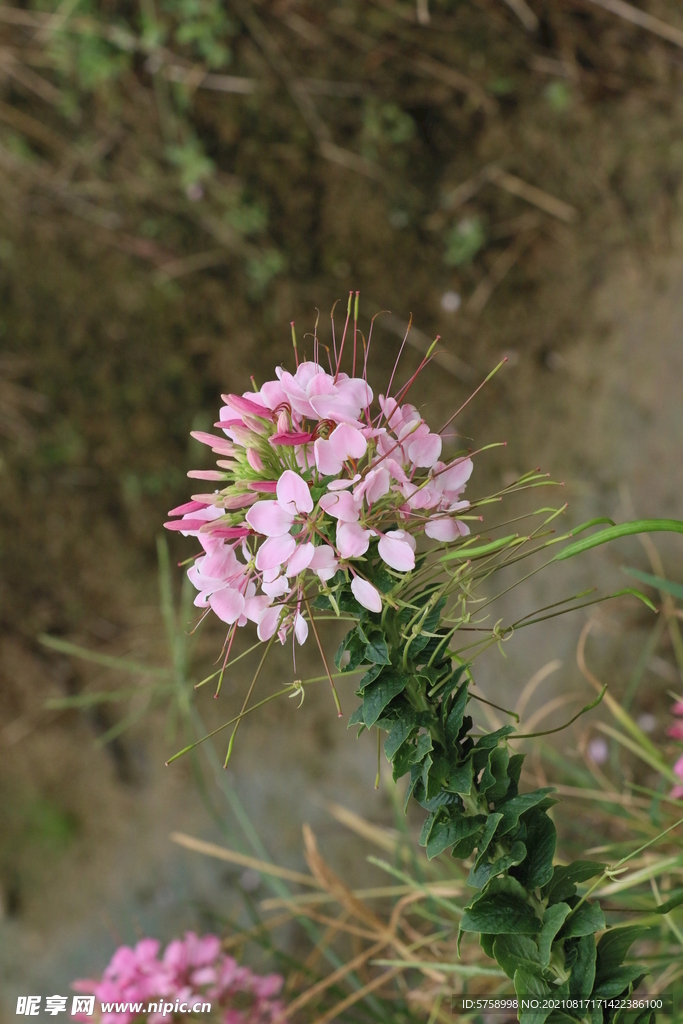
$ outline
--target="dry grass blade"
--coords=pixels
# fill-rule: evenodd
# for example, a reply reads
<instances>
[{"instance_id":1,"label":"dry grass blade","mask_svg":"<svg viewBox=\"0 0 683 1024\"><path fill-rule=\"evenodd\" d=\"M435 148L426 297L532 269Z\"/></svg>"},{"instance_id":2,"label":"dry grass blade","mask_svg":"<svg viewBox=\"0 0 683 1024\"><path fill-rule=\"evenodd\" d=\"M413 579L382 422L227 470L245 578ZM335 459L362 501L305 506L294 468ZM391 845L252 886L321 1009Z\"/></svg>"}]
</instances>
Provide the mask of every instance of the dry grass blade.
<instances>
[{"instance_id":1,"label":"dry grass blade","mask_svg":"<svg viewBox=\"0 0 683 1024\"><path fill-rule=\"evenodd\" d=\"M308 989L287 1005L285 1011L276 1019L275 1024L286 1021L297 1011L308 1003L314 998L326 991L329 987L344 979L349 973L358 969L386 946L386 942L382 941L371 946L344 964L335 971Z\"/></svg>"},{"instance_id":2,"label":"dry grass blade","mask_svg":"<svg viewBox=\"0 0 683 1024\"><path fill-rule=\"evenodd\" d=\"M352 892L327 864L319 852L314 834L309 826L304 823L303 830L305 859L318 886L329 892L344 909L357 918L364 921L381 934L385 929L384 923L361 901L354 896Z\"/></svg>"},{"instance_id":3,"label":"dry grass blade","mask_svg":"<svg viewBox=\"0 0 683 1024\"><path fill-rule=\"evenodd\" d=\"M493 115L498 112L498 104L482 87L462 73L425 54L411 60L411 65L418 73L434 78L459 92L466 94L474 104L488 114Z\"/></svg>"},{"instance_id":4,"label":"dry grass blade","mask_svg":"<svg viewBox=\"0 0 683 1024\"><path fill-rule=\"evenodd\" d=\"M548 701L535 711L528 720L518 726L518 732L523 733L532 732L538 723L549 715L554 711L581 698L581 694L577 691L573 691L569 693L561 695Z\"/></svg>"},{"instance_id":5,"label":"dry grass blade","mask_svg":"<svg viewBox=\"0 0 683 1024\"><path fill-rule=\"evenodd\" d=\"M516 240L506 249L502 252L494 262L489 272L479 283L467 302L466 311L474 317L480 314L495 290L536 238L536 231L526 231L518 236Z\"/></svg>"},{"instance_id":6,"label":"dry grass blade","mask_svg":"<svg viewBox=\"0 0 683 1024\"><path fill-rule=\"evenodd\" d=\"M401 973L405 969L402 967L398 967L381 974L377 977L339 1003L320 1017L316 1018L313 1024L327 1024L351 1006Z\"/></svg>"},{"instance_id":7,"label":"dry grass blade","mask_svg":"<svg viewBox=\"0 0 683 1024\"><path fill-rule=\"evenodd\" d=\"M659 19L642 11L623 0L584 0L584 2L593 4L678 46L683 48L683 30L678 29Z\"/></svg>"},{"instance_id":8,"label":"dry grass blade","mask_svg":"<svg viewBox=\"0 0 683 1024\"><path fill-rule=\"evenodd\" d=\"M542 666L531 678L522 691L514 709L520 720L522 719L524 712L529 701L540 684L553 673L562 667L562 662L558 659L554 659Z\"/></svg>"},{"instance_id":9,"label":"dry grass blade","mask_svg":"<svg viewBox=\"0 0 683 1024\"><path fill-rule=\"evenodd\" d=\"M68 143L56 133L42 124L38 120L10 105L0 101L0 121L5 123L45 146L60 153L68 148Z\"/></svg>"},{"instance_id":10,"label":"dry grass blade","mask_svg":"<svg viewBox=\"0 0 683 1024\"><path fill-rule=\"evenodd\" d=\"M0 67L17 82L25 88L53 106L60 106L63 101L63 93L48 81L18 61L12 52L5 48L0 48Z\"/></svg>"},{"instance_id":11,"label":"dry grass blade","mask_svg":"<svg viewBox=\"0 0 683 1024\"><path fill-rule=\"evenodd\" d=\"M174 832L170 834L170 840L190 850L245 867L269 875L300 884L317 888L319 884L317 880L311 876L288 869L245 855L210 842L206 842L181 833Z\"/></svg>"},{"instance_id":12,"label":"dry grass blade","mask_svg":"<svg viewBox=\"0 0 683 1024\"><path fill-rule=\"evenodd\" d=\"M372 823L337 803L327 803L326 807L330 814L339 822L357 834L390 853L394 853L400 841L400 835L396 830L383 827Z\"/></svg>"},{"instance_id":13,"label":"dry grass blade","mask_svg":"<svg viewBox=\"0 0 683 1024\"><path fill-rule=\"evenodd\" d=\"M572 223L576 220L578 215L576 209L570 205L535 186L529 184L522 179L505 171L494 164L487 166L482 172L486 180L490 181L506 191L521 198L554 217L566 223Z\"/></svg>"},{"instance_id":14,"label":"dry grass blade","mask_svg":"<svg viewBox=\"0 0 683 1024\"><path fill-rule=\"evenodd\" d=\"M537 31L539 27L539 20L536 15L524 0L503 0L518 18L528 33L532 33Z\"/></svg>"},{"instance_id":15,"label":"dry grass blade","mask_svg":"<svg viewBox=\"0 0 683 1024\"><path fill-rule=\"evenodd\" d=\"M162 265L159 269L156 276L159 283L176 279L183 276L220 265L226 261L226 252L222 249L214 249L198 253L182 258L176 259Z\"/></svg>"}]
</instances>

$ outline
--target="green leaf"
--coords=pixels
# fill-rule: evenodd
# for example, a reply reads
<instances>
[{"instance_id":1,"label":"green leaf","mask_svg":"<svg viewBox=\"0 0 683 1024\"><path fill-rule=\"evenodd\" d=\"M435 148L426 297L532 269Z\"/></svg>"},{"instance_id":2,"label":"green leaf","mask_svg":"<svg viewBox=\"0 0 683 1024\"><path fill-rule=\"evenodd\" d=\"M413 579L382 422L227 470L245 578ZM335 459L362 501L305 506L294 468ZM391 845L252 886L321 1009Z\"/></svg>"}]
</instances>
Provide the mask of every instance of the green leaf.
<instances>
[{"instance_id":1,"label":"green leaf","mask_svg":"<svg viewBox=\"0 0 683 1024\"><path fill-rule=\"evenodd\" d=\"M483 815L467 816L460 815L456 818L451 818L438 822L432 829L427 844L427 856L431 860L450 846L465 839L479 834L486 820Z\"/></svg>"},{"instance_id":2,"label":"green leaf","mask_svg":"<svg viewBox=\"0 0 683 1024\"><path fill-rule=\"evenodd\" d=\"M598 983L607 978L621 965L634 941L648 933L648 929L639 926L613 927L601 937L597 947L597 956L596 979Z\"/></svg>"},{"instance_id":3,"label":"green leaf","mask_svg":"<svg viewBox=\"0 0 683 1024\"><path fill-rule=\"evenodd\" d=\"M373 664L367 672L362 677L359 683L357 693L359 696L363 694L365 687L375 680L381 673L383 669L382 664Z\"/></svg>"},{"instance_id":4,"label":"green leaf","mask_svg":"<svg viewBox=\"0 0 683 1024\"><path fill-rule=\"evenodd\" d=\"M526 859L515 874L528 890L532 891L546 884L553 875L553 858L556 846L556 830L553 822L544 811L530 816L530 820L526 821L527 830L526 843L528 854Z\"/></svg>"},{"instance_id":5,"label":"green leaf","mask_svg":"<svg viewBox=\"0 0 683 1024\"><path fill-rule=\"evenodd\" d=\"M577 947L577 956L572 966L570 978L570 993L573 998L588 999L592 993L596 969L596 948L594 935L588 934L580 938Z\"/></svg>"},{"instance_id":6,"label":"green leaf","mask_svg":"<svg viewBox=\"0 0 683 1024\"><path fill-rule=\"evenodd\" d=\"M485 828L481 839L478 846L478 855L474 865L475 870L479 867L493 838L499 823L503 816L500 812L496 812L489 815L487 819Z\"/></svg>"},{"instance_id":7,"label":"green leaf","mask_svg":"<svg viewBox=\"0 0 683 1024\"><path fill-rule=\"evenodd\" d=\"M403 691L407 684L406 676L396 673L386 673L365 690L363 704L364 723L368 728L375 724L384 709L392 699Z\"/></svg>"},{"instance_id":8,"label":"green leaf","mask_svg":"<svg viewBox=\"0 0 683 1024\"><path fill-rule=\"evenodd\" d=\"M363 706L362 704L358 707L357 707L350 717L348 724L348 729L352 726L360 724L364 724L363 715Z\"/></svg>"},{"instance_id":9,"label":"green leaf","mask_svg":"<svg viewBox=\"0 0 683 1024\"><path fill-rule=\"evenodd\" d=\"M650 532L668 532L683 533L683 522L671 519L649 519L629 522L605 529L589 537L570 545L554 556L554 561L567 559L590 549L623 537Z\"/></svg>"},{"instance_id":10,"label":"green leaf","mask_svg":"<svg viewBox=\"0 0 683 1024\"><path fill-rule=\"evenodd\" d=\"M535 941L529 937L520 935L516 936L501 935L495 938L493 949L493 957L509 977L513 979L518 969L528 970L533 974L541 973L542 968L538 948Z\"/></svg>"},{"instance_id":11,"label":"green leaf","mask_svg":"<svg viewBox=\"0 0 683 1024\"><path fill-rule=\"evenodd\" d=\"M450 792L465 796L471 793L473 781L473 763L471 758L462 764L450 769L445 788Z\"/></svg>"},{"instance_id":12,"label":"green leaf","mask_svg":"<svg viewBox=\"0 0 683 1024\"><path fill-rule=\"evenodd\" d=\"M642 965L629 965L616 968L609 976L603 980L598 979L591 994L595 998L613 998L620 995L634 982L643 978L648 972L643 969Z\"/></svg>"},{"instance_id":13,"label":"green leaf","mask_svg":"<svg viewBox=\"0 0 683 1024\"><path fill-rule=\"evenodd\" d=\"M506 746L498 746L491 751L478 787L480 792L486 795L488 801L496 803L503 798L509 786L509 781L507 770L510 755Z\"/></svg>"},{"instance_id":14,"label":"green leaf","mask_svg":"<svg viewBox=\"0 0 683 1024\"><path fill-rule=\"evenodd\" d=\"M500 836L504 835L517 825L520 817L537 804L541 803L549 793L553 792L553 788L545 788L530 793L519 795L506 802L502 808L502 819L500 827Z\"/></svg>"},{"instance_id":15,"label":"green leaf","mask_svg":"<svg viewBox=\"0 0 683 1024\"><path fill-rule=\"evenodd\" d=\"M515 972L514 981L515 991L520 999L531 998L540 1002L551 993L551 989L537 976L529 971L520 968ZM521 1008L518 1017L520 1024L543 1024L552 1011L552 1006L545 1008Z\"/></svg>"},{"instance_id":16,"label":"green leaf","mask_svg":"<svg viewBox=\"0 0 683 1024\"><path fill-rule=\"evenodd\" d=\"M388 665L391 663L388 653L388 647L385 639L381 631L373 631L370 635L365 646L365 656L366 660L378 665Z\"/></svg>"},{"instance_id":17,"label":"green leaf","mask_svg":"<svg viewBox=\"0 0 683 1024\"><path fill-rule=\"evenodd\" d=\"M566 865L559 865L555 867L552 878L544 887L542 891L543 898L548 898L551 904L566 900L576 894L576 883L581 883L601 873L606 865L598 862L578 860Z\"/></svg>"},{"instance_id":18,"label":"green leaf","mask_svg":"<svg viewBox=\"0 0 683 1024\"><path fill-rule=\"evenodd\" d=\"M570 911L569 905L565 903L557 903L552 906L547 908L544 915L542 928L538 940L541 963L546 967L549 963L552 945L555 938Z\"/></svg>"},{"instance_id":19,"label":"green leaf","mask_svg":"<svg viewBox=\"0 0 683 1024\"><path fill-rule=\"evenodd\" d=\"M414 712L408 712L401 717L395 724L391 730L384 744L384 751L389 761L392 761L399 748L410 736L418 727L416 716Z\"/></svg>"},{"instance_id":20,"label":"green leaf","mask_svg":"<svg viewBox=\"0 0 683 1024\"><path fill-rule=\"evenodd\" d=\"M670 594L679 600L683 600L683 584L670 581L630 567L622 566L622 571L644 583L649 585L659 590Z\"/></svg>"},{"instance_id":21,"label":"green leaf","mask_svg":"<svg viewBox=\"0 0 683 1024\"><path fill-rule=\"evenodd\" d=\"M483 888L489 880L507 871L512 867L520 864L526 856L528 850L522 841L517 840L513 845L509 853L503 855L493 862L487 863L478 862L478 866L472 866L467 881L468 885L479 888Z\"/></svg>"},{"instance_id":22,"label":"green leaf","mask_svg":"<svg viewBox=\"0 0 683 1024\"><path fill-rule=\"evenodd\" d=\"M606 928L606 924L603 912L599 905L585 902L578 906L577 910L571 914L564 927L561 935L563 939L593 934Z\"/></svg>"},{"instance_id":23,"label":"green leaf","mask_svg":"<svg viewBox=\"0 0 683 1024\"><path fill-rule=\"evenodd\" d=\"M467 683L463 683L457 691L455 695L451 709L448 714L445 725L445 736L447 744L450 746L454 745L460 732L468 699Z\"/></svg>"},{"instance_id":24,"label":"green leaf","mask_svg":"<svg viewBox=\"0 0 683 1024\"><path fill-rule=\"evenodd\" d=\"M483 894L477 897L463 915L461 922L461 931L479 932L494 934L507 934L536 935L540 930L542 924L527 901L527 892L514 878L508 877L494 879Z\"/></svg>"}]
</instances>

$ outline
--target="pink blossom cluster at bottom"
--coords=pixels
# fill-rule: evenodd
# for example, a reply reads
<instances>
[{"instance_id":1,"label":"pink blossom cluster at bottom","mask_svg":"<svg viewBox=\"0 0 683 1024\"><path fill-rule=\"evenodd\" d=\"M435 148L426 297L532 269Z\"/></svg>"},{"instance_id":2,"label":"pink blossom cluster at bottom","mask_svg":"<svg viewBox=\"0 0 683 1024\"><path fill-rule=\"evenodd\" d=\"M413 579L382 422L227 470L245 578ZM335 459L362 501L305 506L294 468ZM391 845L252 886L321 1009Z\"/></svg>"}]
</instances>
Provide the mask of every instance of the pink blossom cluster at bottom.
<instances>
[{"instance_id":1,"label":"pink blossom cluster at bottom","mask_svg":"<svg viewBox=\"0 0 683 1024\"><path fill-rule=\"evenodd\" d=\"M271 1024L282 1013L283 1004L274 998L282 988L283 978L276 974L261 976L238 964L233 958L222 952L220 940L216 935L197 936L194 932L187 932L184 938L171 941L160 957L160 941L150 938L141 939L134 948L122 946L115 952L101 980L78 980L71 985L76 991L94 995L99 1003L147 1003L159 1000L175 1003L211 1002L213 1015L220 1013L225 1024ZM172 1024L174 1013L137 1013L127 1010L123 1012L102 1012L100 1024L124 1024L143 1019L150 1024ZM89 1017L76 1013L76 1020L91 1021Z\"/></svg>"}]
</instances>

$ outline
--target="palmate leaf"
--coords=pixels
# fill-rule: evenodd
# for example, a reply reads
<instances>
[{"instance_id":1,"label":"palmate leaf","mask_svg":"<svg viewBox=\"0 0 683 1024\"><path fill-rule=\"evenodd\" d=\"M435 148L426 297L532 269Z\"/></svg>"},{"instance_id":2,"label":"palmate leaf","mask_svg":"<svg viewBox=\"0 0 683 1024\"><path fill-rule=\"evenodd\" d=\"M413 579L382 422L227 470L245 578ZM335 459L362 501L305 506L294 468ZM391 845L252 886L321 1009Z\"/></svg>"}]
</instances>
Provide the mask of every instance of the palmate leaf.
<instances>
[{"instance_id":1,"label":"palmate leaf","mask_svg":"<svg viewBox=\"0 0 683 1024\"><path fill-rule=\"evenodd\" d=\"M396 671L383 673L379 678L365 689L363 703L363 722L369 728L377 722L383 711L393 698L402 692L406 687L408 680L406 676Z\"/></svg>"}]
</instances>

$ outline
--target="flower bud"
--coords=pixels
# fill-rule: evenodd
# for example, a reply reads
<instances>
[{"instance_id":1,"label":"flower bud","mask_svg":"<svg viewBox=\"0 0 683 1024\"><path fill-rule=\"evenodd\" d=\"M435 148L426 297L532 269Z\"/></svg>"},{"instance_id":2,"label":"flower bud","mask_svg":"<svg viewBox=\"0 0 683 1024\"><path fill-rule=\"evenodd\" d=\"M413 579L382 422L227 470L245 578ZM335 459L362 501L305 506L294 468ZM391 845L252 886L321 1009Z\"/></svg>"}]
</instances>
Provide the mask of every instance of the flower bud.
<instances>
[{"instance_id":1,"label":"flower bud","mask_svg":"<svg viewBox=\"0 0 683 1024\"><path fill-rule=\"evenodd\" d=\"M247 448L247 460L252 469L253 469L257 472L263 471L264 467L263 461L257 451L253 448Z\"/></svg>"}]
</instances>

